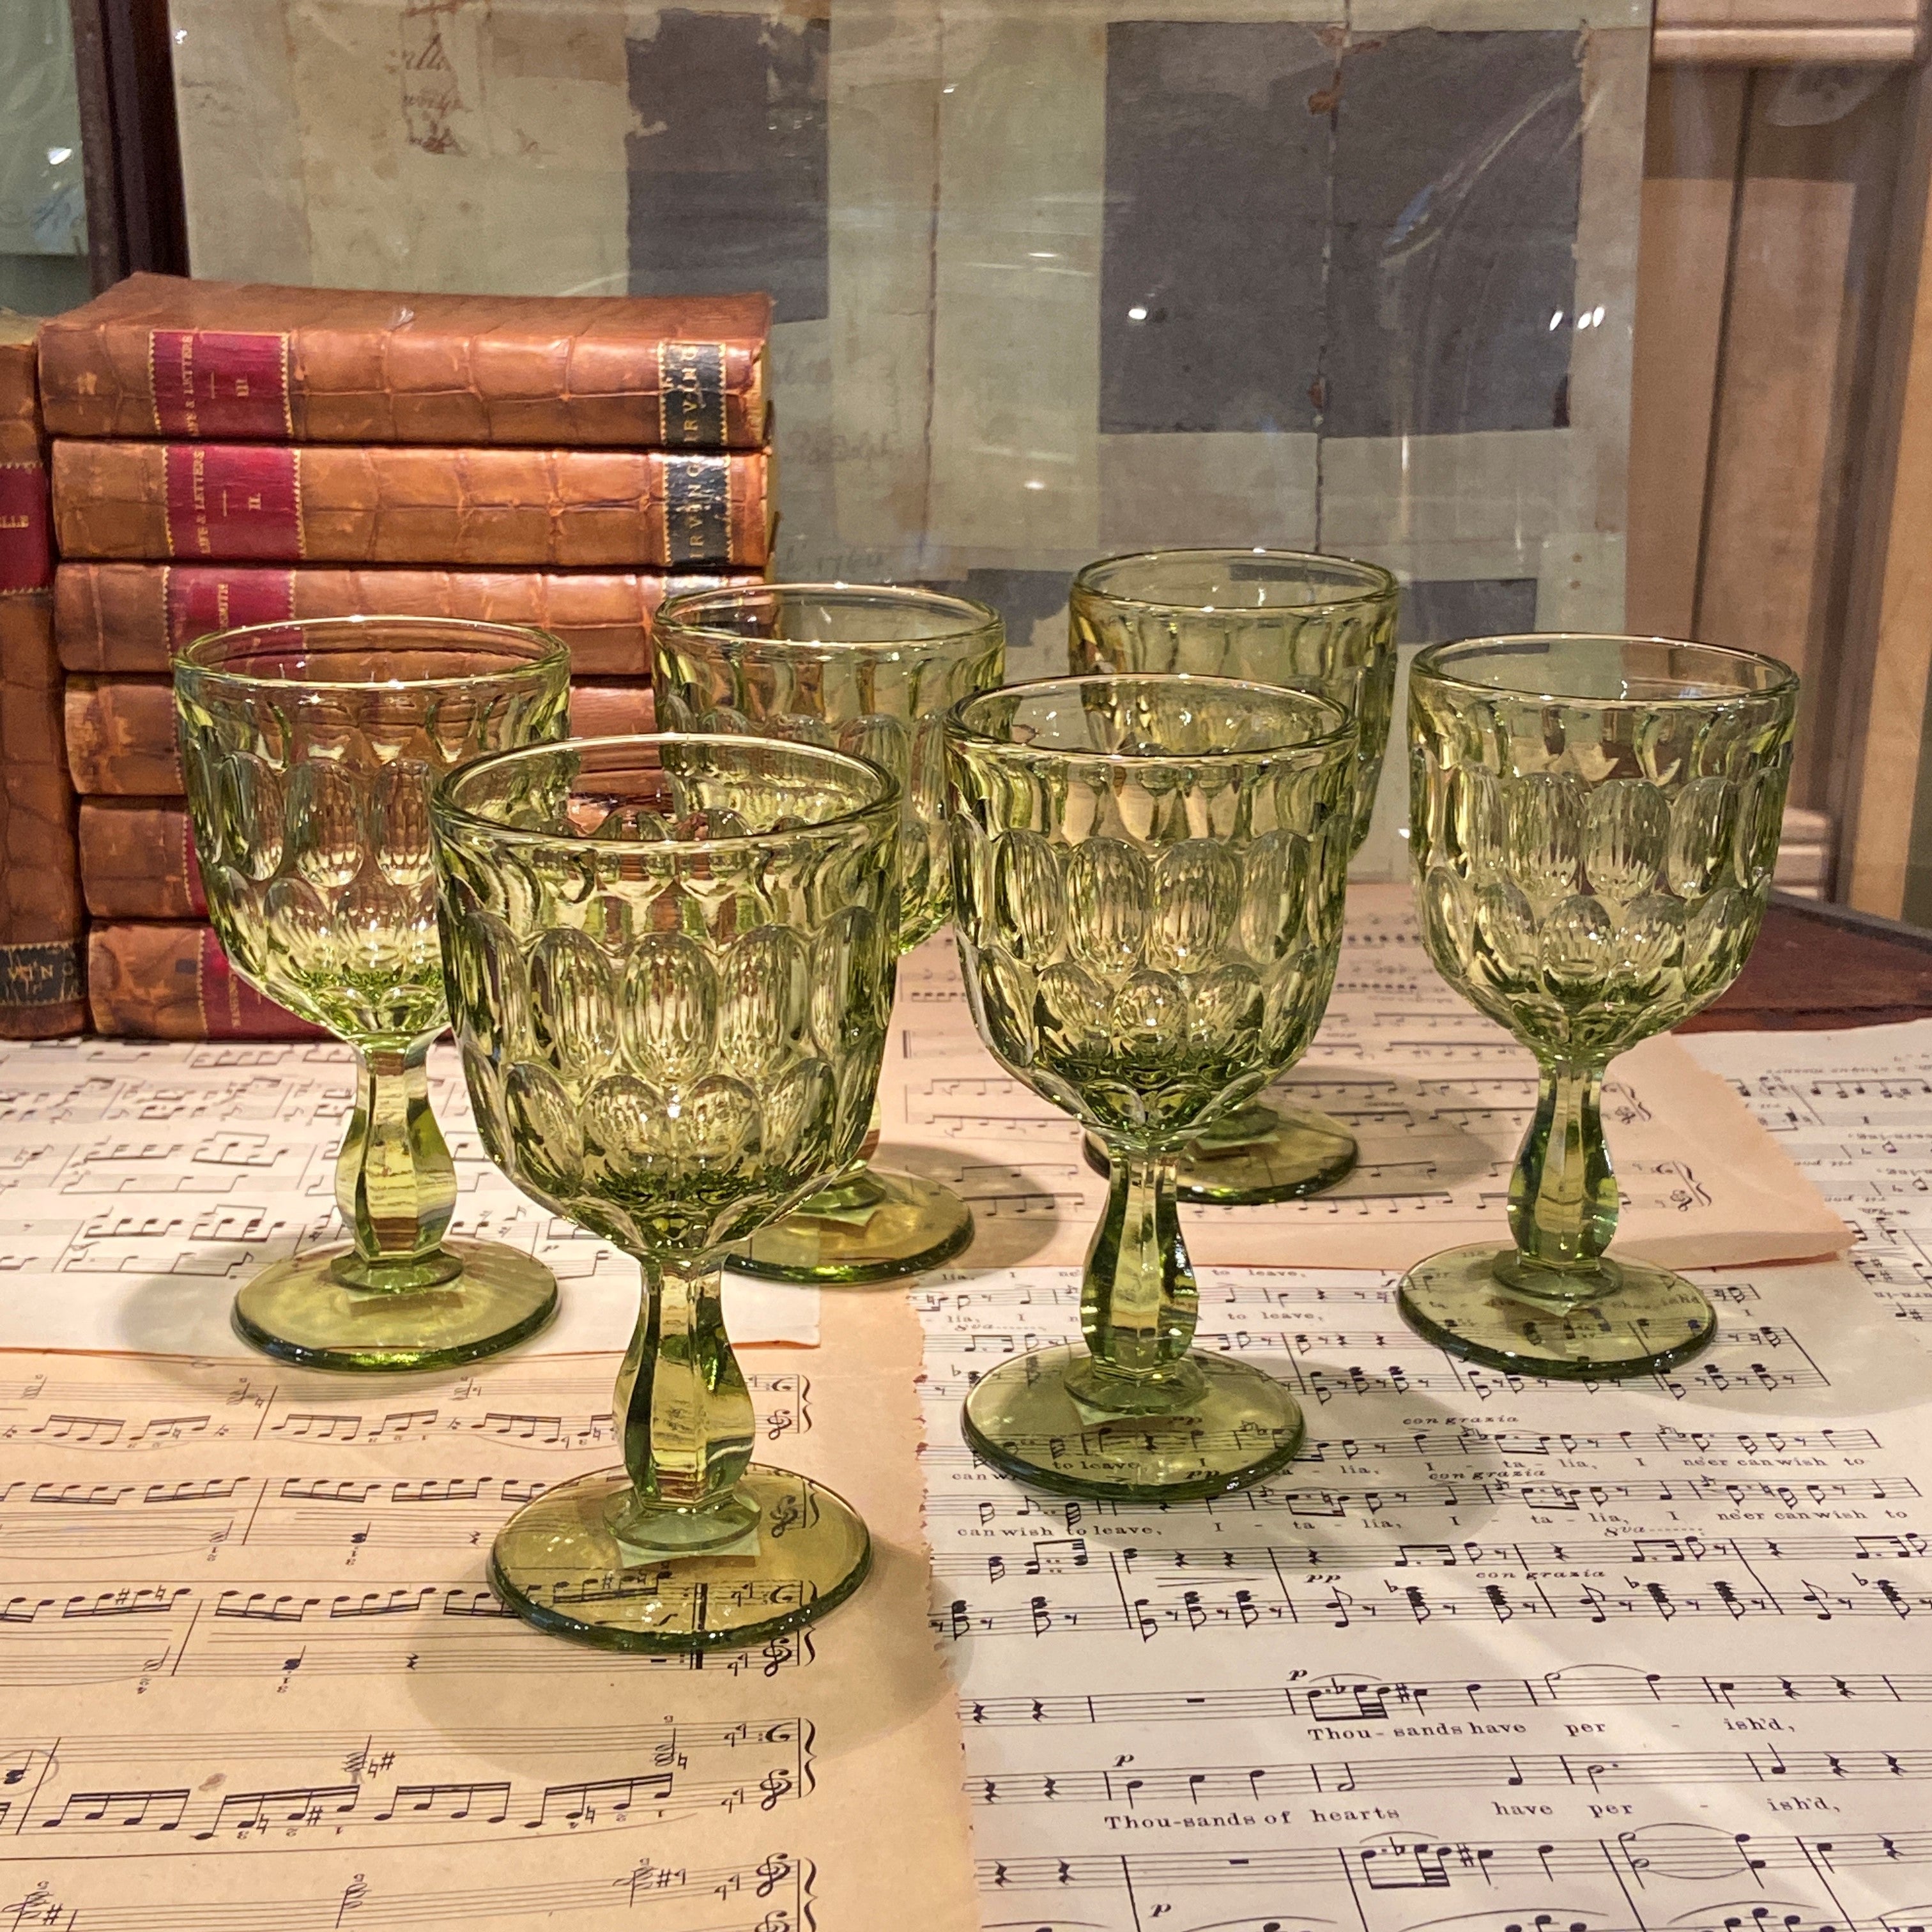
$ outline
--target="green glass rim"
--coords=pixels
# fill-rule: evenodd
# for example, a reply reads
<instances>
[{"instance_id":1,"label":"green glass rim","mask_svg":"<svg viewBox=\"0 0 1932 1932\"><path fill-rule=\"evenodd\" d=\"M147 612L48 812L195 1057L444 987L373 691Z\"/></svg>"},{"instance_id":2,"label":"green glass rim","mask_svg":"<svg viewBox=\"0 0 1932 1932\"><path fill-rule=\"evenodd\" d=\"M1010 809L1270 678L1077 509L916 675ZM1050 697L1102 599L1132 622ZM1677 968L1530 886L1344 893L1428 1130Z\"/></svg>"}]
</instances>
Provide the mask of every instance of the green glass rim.
<instances>
[{"instance_id":1,"label":"green glass rim","mask_svg":"<svg viewBox=\"0 0 1932 1932\"><path fill-rule=\"evenodd\" d=\"M442 777L431 794L430 814L439 834L477 832L504 845L583 851L588 848L616 852L686 856L746 851L778 842L808 840L836 843L855 826L877 823L897 829L900 810L900 788L890 774L871 760L827 748L794 741L730 734L666 732L556 740L492 753L458 767ZM705 840L662 840L572 834L509 826L461 805L458 795L466 784L517 762L609 750L634 751L674 745L740 747L781 753L789 758L822 760L827 770L860 776L874 795L832 818L784 830Z\"/></svg>"},{"instance_id":2,"label":"green glass rim","mask_svg":"<svg viewBox=\"0 0 1932 1932\"><path fill-rule=\"evenodd\" d=\"M1479 697L1519 699L1530 703L1570 704L1593 710L1708 709L1747 701L1795 695L1801 680L1789 665L1769 655L1733 647L1658 635L1559 632L1523 633L1448 640L1426 646L1418 653L1410 670L1412 683L1419 680ZM1765 675L1760 683L1736 682L1729 687L1666 694L1606 697L1546 688L1550 682L1510 684L1460 674L1457 658L1472 658L1480 653L1519 652L1524 662L1546 662L1548 646L1564 644L1634 645L1693 654L1694 658L1737 670L1749 666Z\"/></svg>"},{"instance_id":3,"label":"green glass rim","mask_svg":"<svg viewBox=\"0 0 1932 1932\"><path fill-rule=\"evenodd\" d=\"M284 692L305 685L332 691L374 692L389 690L472 691L526 676L538 680L570 668L569 649L560 638L540 628L460 618L365 614L339 616L286 619L204 634L172 654L172 668L190 673L196 681L215 680L241 689ZM471 640L479 650L496 647L507 661L498 668L446 676L422 678L343 678L318 674L298 678L268 676L210 659L236 654L250 640L267 640L290 632L334 641L339 648L359 639L364 651L382 648L379 632L398 634L397 648L408 649L412 635L425 641Z\"/></svg>"},{"instance_id":4,"label":"green glass rim","mask_svg":"<svg viewBox=\"0 0 1932 1932\"><path fill-rule=\"evenodd\" d=\"M1352 751L1357 736L1356 722L1341 705L1319 694L1245 680L1176 673L1129 673L1058 677L995 688L962 698L946 715L945 730L948 742L1016 758L1123 768L1142 768L1183 764L1192 766L1240 766L1270 759L1298 759L1316 766L1332 753ZM1035 745L980 729L970 716L976 706L1036 698L1055 692L1068 693L1121 686L1190 687L1229 696L1239 693L1263 703L1301 708L1333 720L1330 729L1299 741L1209 751L1138 753Z\"/></svg>"},{"instance_id":5,"label":"green glass rim","mask_svg":"<svg viewBox=\"0 0 1932 1932\"><path fill-rule=\"evenodd\" d=\"M992 607L970 598L922 587L829 581L728 586L685 592L664 599L655 619L654 634L672 634L748 652L821 652L829 657L878 656L952 646L981 638L1004 637L1004 620ZM954 622L923 635L869 640L771 637L716 620L723 614L764 604L776 610L785 600L812 601L871 600Z\"/></svg>"},{"instance_id":6,"label":"green glass rim","mask_svg":"<svg viewBox=\"0 0 1932 1932\"><path fill-rule=\"evenodd\" d=\"M1340 595L1278 606L1231 606L1228 615L1244 615L1256 609L1312 615L1377 603L1399 596L1400 583L1393 572L1382 566L1355 558L1258 546L1182 547L1117 554L1083 565L1072 581L1070 595L1089 596L1150 614L1184 616L1216 614L1204 606L1124 593L1100 582L1101 574L1128 565L1144 565L1175 560L1235 563L1248 560L1292 566L1312 566L1340 573L1360 572L1360 586Z\"/></svg>"}]
</instances>

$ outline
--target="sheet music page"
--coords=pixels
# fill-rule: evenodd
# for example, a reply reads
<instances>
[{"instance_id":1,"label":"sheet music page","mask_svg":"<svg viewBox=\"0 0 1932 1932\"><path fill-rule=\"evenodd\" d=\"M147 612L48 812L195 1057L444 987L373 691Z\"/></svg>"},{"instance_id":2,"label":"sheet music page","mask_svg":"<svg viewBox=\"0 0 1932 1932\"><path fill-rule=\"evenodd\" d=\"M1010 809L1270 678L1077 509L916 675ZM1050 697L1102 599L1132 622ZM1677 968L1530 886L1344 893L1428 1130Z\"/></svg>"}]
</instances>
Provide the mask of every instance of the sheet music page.
<instances>
[{"instance_id":1,"label":"sheet music page","mask_svg":"<svg viewBox=\"0 0 1932 1932\"><path fill-rule=\"evenodd\" d=\"M1526 1380L1455 1363L1407 1334L1378 1276L1309 1270L1207 1270L1201 1339L1264 1360L1301 1392L1310 1438L1303 1456L1266 1485L1214 1502L1150 1508L1057 1499L974 1463L960 1439L957 1408L975 1372L1015 1349L1078 1334L1077 1275L1046 1267L961 1275L922 1294L935 1620L959 1682L983 1916L988 1926L1165 1932L1902 1932L1932 1920L1932 1660L1931 1394L1924 1368L1848 1267L1832 1264L1703 1276L1723 1314L1722 1338L1706 1357L1670 1375L1597 1387Z\"/></svg>"},{"instance_id":2,"label":"sheet music page","mask_svg":"<svg viewBox=\"0 0 1932 1932\"><path fill-rule=\"evenodd\" d=\"M1278 1090L1335 1114L1356 1133L1362 1154L1355 1172L1314 1201L1183 1213L1196 1262L1404 1268L1439 1249L1486 1238L1502 1226L1509 1173L1536 1096L1533 1058L1442 981L1423 950L1406 886L1352 886L1336 987L1317 1040ZM943 934L901 962L898 1009L880 1091L886 1141L880 1157L954 1185L972 1202L979 1229L973 1258L981 1265L1078 1262L1100 1210L1106 1184L1084 1161L1076 1124L1004 1073L979 1042L966 1006L951 936ZM1674 1267L1820 1258L1844 1251L1850 1232L1736 1101L1670 1037L1655 1037L1615 1060L1604 1086L1604 1114L1624 1201L1618 1246L1634 1257Z\"/></svg>"},{"instance_id":3,"label":"sheet music page","mask_svg":"<svg viewBox=\"0 0 1932 1932\"><path fill-rule=\"evenodd\" d=\"M1851 1262L1882 1302L1900 1318L1917 1324L1932 1322L1932 1020L1856 1029L1773 1034L1712 1033L1688 1036L1684 1043L1701 1065L1730 1080L1749 1108L1856 1233L1859 1242Z\"/></svg>"},{"instance_id":4,"label":"sheet music page","mask_svg":"<svg viewBox=\"0 0 1932 1932\"><path fill-rule=\"evenodd\" d=\"M228 1321L235 1288L263 1262L346 1239L334 1203L334 1162L355 1095L350 1052L333 1044L155 1043L87 1039L0 1046L0 1330L7 1346L230 1354L239 1347ZM484 1156L455 1049L446 1043L431 1049L429 1080L433 1108L457 1162L456 1231L532 1252L556 1274L562 1292L558 1317L524 1352L606 1351L634 1323L640 1289L638 1265L616 1249L548 1213L519 1192ZM817 1340L818 1292L727 1276L726 1316L736 1342L812 1346Z\"/></svg>"},{"instance_id":5,"label":"sheet music page","mask_svg":"<svg viewBox=\"0 0 1932 1932\"><path fill-rule=\"evenodd\" d=\"M8 1718L0 1767L0 1927L76 1932L292 1932L313 1928L632 1925L671 1932L976 1927L953 1696L928 1626L928 1571L920 1517L917 1325L902 1297L842 1299L818 1352L747 1351L763 1453L831 1483L863 1510L874 1540L874 1574L837 1616L748 1652L663 1658L611 1654L539 1634L500 1609L483 1571L494 1528L544 1486L610 1462L611 1358L513 1358L455 1375L353 1379L310 1374L268 1363L0 1353L0 1678Z\"/></svg>"}]
</instances>

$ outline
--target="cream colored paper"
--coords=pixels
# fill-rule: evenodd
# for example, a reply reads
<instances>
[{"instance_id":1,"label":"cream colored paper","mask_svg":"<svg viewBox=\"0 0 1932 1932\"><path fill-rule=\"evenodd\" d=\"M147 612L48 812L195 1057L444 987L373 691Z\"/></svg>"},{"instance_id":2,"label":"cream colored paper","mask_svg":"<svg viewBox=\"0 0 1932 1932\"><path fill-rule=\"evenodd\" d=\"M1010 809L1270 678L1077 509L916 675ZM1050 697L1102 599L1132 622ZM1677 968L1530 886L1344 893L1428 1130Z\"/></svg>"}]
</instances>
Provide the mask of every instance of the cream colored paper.
<instances>
[{"instance_id":1,"label":"cream colored paper","mask_svg":"<svg viewBox=\"0 0 1932 1932\"><path fill-rule=\"evenodd\" d=\"M1686 1046L1700 1065L1730 1082L1754 1115L1857 1233L1854 1265L1877 1296L1901 1320L1918 1324L1932 1320L1932 1020L1898 1024L1804 1033L1716 1033L1693 1036Z\"/></svg>"},{"instance_id":2,"label":"cream colored paper","mask_svg":"<svg viewBox=\"0 0 1932 1932\"><path fill-rule=\"evenodd\" d=\"M293 1932L305 1928L629 1925L670 1932L850 1932L976 1927L950 1688L929 1638L918 1461L917 1327L902 1298L851 1296L832 1308L818 1352L747 1352L765 1454L830 1483L862 1510L874 1538L874 1572L850 1603L821 1624L748 1653L658 1659L611 1654L540 1636L500 1611L483 1579L493 1528L526 1496L609 1460L609 1384L616 1362L519 1358L458 1376L349 1381L259 1363L0 1354L0 1678L8 1720L0 1750L0 1923L88 1932Z\"/></svg>"},{"instance_id":3,"label":"cream colored paper","mask_svg":"<svg viewBox=\"0 0 1932 1932\"><path fill-rule=\"evenodd\" d=\"M1421 949L1407 887L1360 884L1351 889L1339 982L1317 1042L1280 1090L1338 1115L1358 1134L1360 1164L1340 1185L1313 1200L1258 1208L1183 1209L1185 1235L1196 1263L1402 1268L1442 1248L1488 1238L1504 1241L1508 1174L1535 1097L1532 1058L1460 998L1437 975ZM1105 1198L1105 1183L1084 1163L1073 1120L1003 1073L973 1032L950 936L942 935L902 963L896 1028L880 1088L885 1138L880 1157L954 1184L972 1202L979 1232L970 1258L981 1265L1077 1261L1083 1253ZM1829 1256L1849 1246L1852 1233L1721 1082L1700 1068L1671 1037L1652 1039L1612 1063L1603 1114L1624 1201L1616 1251L1672 1267L1725 1266Z\"/></svg>"},{"instance_id":4,"label":"cream colored paper","mask_svg":"<svg viewBox=\"0 0 1932 1932\"><path fill-rule=\"evenodd\" d=\"M1707 1356L1665 1375L1594 1385L1531 1380L1458 1364L1402 1328L1386 1276L1314 1270L1207 1270L1202 1324L1302 1389L1310 1438L1294 1464L1247 1492L1165 1508L1075 1501L1026 1489L973 1462L958 1431L960 1399L1011 1345L1017 1307L1040 1344L1077 1336L1076 1271L1037 1268L960 1275L926 1299L928 1514L934 1557L934 1621L958 1675L985 1924L1102 1932L1902 1932L1924 1925L1932 1876L1926 1628L1932 1624L1932 1384L1850 1269L1831 1264L1708 1274L1721 1334Z\"/></svg>"},{"instance_id":5,"label":"cream colored paper","mask_svg":"<svg viewBox=\"0 0 1932 1932\"><path fill-rule=\"evenodd\" d=\"M0 1346L225 1355L237 1348L228 1316L236 1288L258 1266L302 1250L346 1240L333 1198L334 1159L354 1096L349 1050L335 1045L167 1044L90 1039L0 1046ZM606 1349L634 1321L639 1289L638 1264L611 1245L555 1216L520 1194L483 1156L455 1049L443 1044L430 1058L430 1099L458 1166L457 1233L499 1240L532 1254L555 1272L562 1290L558 1318L523 1351L562 1353ZM727 1276L724 1307L732 1334L741 1344L816 1342L818 1291Z\"/></svg>"}]
</instances>

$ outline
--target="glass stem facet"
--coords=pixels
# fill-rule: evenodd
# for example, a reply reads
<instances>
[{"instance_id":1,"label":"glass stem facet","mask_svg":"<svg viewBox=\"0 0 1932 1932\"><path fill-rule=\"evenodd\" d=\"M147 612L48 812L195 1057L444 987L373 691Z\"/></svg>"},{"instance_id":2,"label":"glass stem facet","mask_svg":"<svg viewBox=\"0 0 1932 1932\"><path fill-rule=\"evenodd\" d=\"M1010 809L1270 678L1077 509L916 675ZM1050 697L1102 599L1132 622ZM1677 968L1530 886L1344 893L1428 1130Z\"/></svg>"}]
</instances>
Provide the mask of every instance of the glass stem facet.
<instances>
[{"instance_id":1,"label":"glass stem facet","mask_svg":"<svg viewBox=\"0 0 1932 1932\"><path fill-rule=\"evenodd\" d=\"M439 1252L456 1205L457 1187L453 1160L429 1105L426 1063L430 1041L428 1036L405 1048L359 1048L357 1097L337 1160L335 1189L338 1208L352 1236L356 1252L340 1258L332 1270L338 1279L354 1287L414 1292L455 1277L462 1264Z\"/></svg>"},{"instance_id":2,"label":"glass stem facet","mask_svg":"<svg viewBox=\"0 0 1932 1932\"><path fill-rule=\"evenodd\" d=\"M1537 1109L1520 1148L1510 1184L1508 1216L1517 1252L1503 1258L1498 1270L1511 1287L1557 1300L1583 1299L1614 1285L1613 1270L1600 1261L1615 1233L1619 1207L1618 1191L1603 1132L1600 1115L1602 1063L1540 1060Z\"/></svg>"},{"instance_id":3,"label":"glass stem facet","mask_svg":"<svg viewBox=\"0 0 1932 1932\"><path fill-rule=\"evenodd\" d=\"M1091 1360L1069 1374L1077 1399L1100 1409L1129 1412L1166 1411L1199 1391L1200 1374L1186 1360L1198 1316L1198 1289L1180 1226L1176 1194L1176 1153L1110 1144L1109 1197L1087 1256L1082 1286L1082 1324Z\"/></svg>"},{"instance_id":4,"label":"glass stem facet","mask_svg":"<svg viewBox=\"0 0 1932 1932\"><path fill-rule=\"evenodd\" d=\"M613 1527L628 1559L642 1563L735 1541L756 1526L757 1509L734 1493L750 1462L756 1423L748 1391L727 1336L722 1310L720 1271L714 1264L686 1266L646 1258L640 1318L616 1380L614 1409L633 1492L625 1498Z\"/></svg>"}]
</instances>

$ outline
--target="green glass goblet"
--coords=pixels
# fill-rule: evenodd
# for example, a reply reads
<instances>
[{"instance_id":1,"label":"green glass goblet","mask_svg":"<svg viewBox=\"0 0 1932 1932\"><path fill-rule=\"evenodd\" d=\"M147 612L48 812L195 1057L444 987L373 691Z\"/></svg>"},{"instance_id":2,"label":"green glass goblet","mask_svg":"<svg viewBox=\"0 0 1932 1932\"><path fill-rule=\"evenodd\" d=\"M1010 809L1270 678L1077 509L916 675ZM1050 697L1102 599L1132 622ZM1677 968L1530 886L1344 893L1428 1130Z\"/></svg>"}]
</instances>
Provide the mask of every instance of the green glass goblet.
<instances>
[{"instance_id":1,"label":"green glass goblet","mask_svg":"<svg viewBox=\"0 0 1932 1932\"><path fill-rule=\"evenodd\" d=\"M1102 1138L1110 1158L1109 1197L1086 1257L1081 1305L1084 1345L1024 1354L984 1376L965 1402L964 1432L976 1454L1010 1474L1068 1494L1157 1500L1215 1495L1262 1479L1292 1457L1304 1431L1299 1406L1281 1382L1242 1360L1190 1350L1198 1298L1176 1210L1175 1162L1183 1148L1296 1061L1319 1024L1337 967L1351 831L1354 727L1341 706L1316 696L1228 680L1154 676L1054 680L1013 687L964 700L949 719L956 926L969 1003L983 1042L1006 1070Z\"/></svg>"},{"instance_id":2,"label":"green glass goblet","mask_svg":"<svg viewBox=\"0 0 1932 1932\"><path fill-rule=\"evenodd\" d=\"M1399 589L1393 574L1376 564L1297 552L1234 548L1168 550L1110 557L1087 566L1076 576L1070 595L1070 669L1074 674L1174 673L1229 677L1315 692L1344 705L1358 723L1353 793L1354 845L1368 832L1386 744L1395 678ZM1225 1116L1182 1154L1178 1167L1179 1198L1187 1202L1245 1205L1301 1198L1334 1184L1355 1166L1358 1144L1347 1127L1319 1108L1276 1100L1255 1100ZM1084 1142L1089 1163L1106 1172L1102 1144L1090 1134Z\"/></svg>"},{"instance_id":3,"label":"green glass goblet","mask_svg":"<svg viewBox=\"0 0 1932 1932\"><path fill-rule=\"evenodd\" d=\"M663 735L568 742L480 760L446 782L434 801L453 1018L486 1151L524 1193L632 1255L644 1275L641 1313L616 1378L614 1408L623 1466L566 1482L520 1510L497 1535L489 1574L504 1601L538 1628L617 1649L688 1650L758 1641L829 1611L860 1585L870 1559L865 1525L836 1493L800 1474L751 1464L755 1419L721 1315L719 1265L724 1250L790 1209L848 1162L867 1131L896 972L897 787L878 766L820 748L752 739Z\"/></svg>"},{"instance_id":4,"label":"green glass goblet","mask_svg":"<svg viewBox=\"0 0 1932 1932\"><path fill-rule=\"evenodd\" d=\"M483 753L558 736L566 729L568 662L565 646L545 633L484 623L371 616L252 626L201 638L176 657L175 688L188 801L211 919L236 970L264 993L351 1045L358 1055L358 1095L335 1168L335 1197L352 1245L310 1251L259 1270L236 1294L232 1323L243 1340L279 1358L328 1369L391 1370L453 1365L501 1350L542 1327L556 1307L555 1279L530 1256L500 1244L446 1238L458 1197L454 1165L428 1105L426 1054L446 1022L429 820L430 788L451 766Z\"/></svg>"},{"instance_id":5,"label":"green glass goblet","mask_svg":"<svg viewBox=\"0 0 1932 1932\"><path fill-rule=\"evenodd\" d=\"M982 604L922 590L837 584L777 584L696 592L666 602L652 629L658 722L668 729L756 734L836 748L880 764L900 784L905 822L900 847L901 949L908 950L937 932L950 914L950 880L945 841L944 714L962 697L998 685L1004 672L1004 631L998 614ZM944 1264L971 1241L971 1212L957 1194L922 1177L880 1170L860 1160L790 1215L760 1232L733 1259L733 1267L778 1280L830 1285L885 1281Z\"/></svg>"},{"instance_id":6,"label":"green glass goblet","mask_svg":"<svg viewBox=\"0 0 1932 1932\"><path fill-rule=\"evenodd\" d=\"M1710 1342L1717 1318L1700 1292L1672 1271L1607 1256L1620 1205L1599 1113L1603 1073L1614 1055L1700 1010L1732 983L1756 940L1779 842L1798 687L1783 664L1738 650L1667 640L1555 634L1467 640L1424 650L1410 674L1412 842L1425 943L1449 984L1533 1051L1539 1068L1538 1102L1509 1184L1510 1247L1480 1243L1438 1254L1409 1270L1400 1296L1411 1326L1453 1354L1506 1370L1573 1378L1631 1376L1681 1363Z\"/></svg>"}]
</instances>

